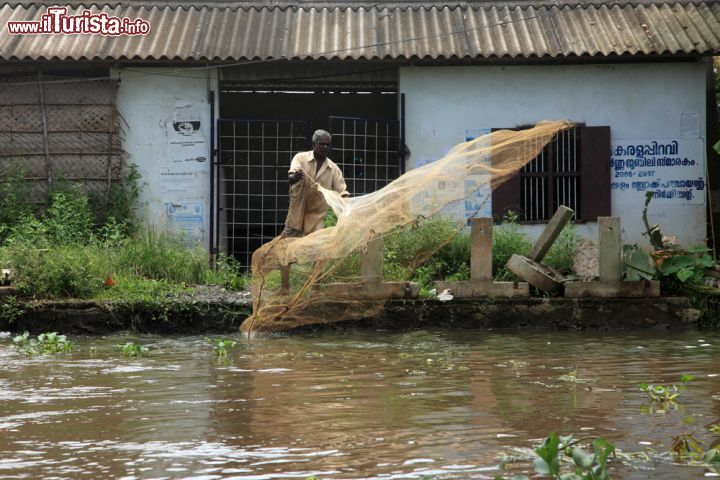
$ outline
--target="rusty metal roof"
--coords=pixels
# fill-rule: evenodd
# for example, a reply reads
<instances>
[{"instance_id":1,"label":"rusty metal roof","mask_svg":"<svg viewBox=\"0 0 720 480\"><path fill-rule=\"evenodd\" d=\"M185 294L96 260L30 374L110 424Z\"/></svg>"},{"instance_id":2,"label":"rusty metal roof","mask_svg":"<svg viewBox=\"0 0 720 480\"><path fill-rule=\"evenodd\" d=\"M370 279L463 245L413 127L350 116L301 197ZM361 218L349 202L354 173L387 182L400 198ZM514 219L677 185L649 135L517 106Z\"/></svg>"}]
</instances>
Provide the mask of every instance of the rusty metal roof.
<instances>
[{"instance_id":1,"label":"rusty metal roof","mask_svg":"<svg viewBox=\"0 0 720 480\"><path fill-rule=\"evenodd\" d=\"M233 6L191 6L180 8L181 0L170 6L93 5L88 7L93 13L104 12L113 16L143 19L151 23L151 31L147 36L53 35L7 35L7 21L37 21L46 11L46 5L13 3L0 6L0 58L6 60L176 61L225 63L249 60L289 59L513 59L586 57L624 55L711 55L720 51L720 2L557 5L524 4L511 6L467 2L454 6L403 6L394 1L392 7L381 3L374 6L301 7L284 5L251 7L238 3ZM80 13L84 7L76 6L69 9L70 14Z\"/></svg>"}]
</instances>

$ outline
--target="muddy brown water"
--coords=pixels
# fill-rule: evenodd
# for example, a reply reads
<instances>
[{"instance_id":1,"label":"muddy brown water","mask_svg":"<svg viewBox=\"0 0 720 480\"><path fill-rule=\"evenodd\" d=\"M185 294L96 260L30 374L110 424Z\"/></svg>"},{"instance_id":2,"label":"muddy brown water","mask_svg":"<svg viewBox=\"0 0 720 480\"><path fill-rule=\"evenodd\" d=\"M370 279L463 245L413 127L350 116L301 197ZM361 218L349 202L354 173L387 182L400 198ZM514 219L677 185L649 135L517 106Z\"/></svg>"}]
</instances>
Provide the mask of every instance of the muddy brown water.
<instances>
[{"instance_id":1,"label":"muddy brown water","mask_svg":"<svg viewBox=\"0 0 720 480\"><path fill-rule=\"evenodd\" d=\"M251 479L309 478L489 478L533 471L529 451L551 431L582 437L603 437L637 459L619 458L612 462L612 478L692 479L715 475L704 468L680 462L669 453L674 435L691 432L708 447L717 437L706 428L720 417L720 334L703 332L602 334L563 332L414 331L405 333L389 332L318 333L248 340L233 336L238 344L223 361L214 356L205 337L167 337L147 336L71 337L76 351L60 356L28 357L17 351L8 335L0 336L0 478ZM652 405L637 383L675 383L683 373L695 375L675 407L663 412ZM139 359L123 359L116 345L134 341L150 347L149 355Z\"/></svg>"}]
</instances>

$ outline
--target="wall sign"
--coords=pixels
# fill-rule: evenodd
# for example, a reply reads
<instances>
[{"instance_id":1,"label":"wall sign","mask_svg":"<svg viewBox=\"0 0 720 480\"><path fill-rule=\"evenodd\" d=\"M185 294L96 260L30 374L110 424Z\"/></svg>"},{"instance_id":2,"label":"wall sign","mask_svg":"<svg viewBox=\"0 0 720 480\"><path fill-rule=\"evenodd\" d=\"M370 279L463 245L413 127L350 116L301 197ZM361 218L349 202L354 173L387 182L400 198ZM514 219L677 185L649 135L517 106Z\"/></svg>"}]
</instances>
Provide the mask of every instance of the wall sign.
<instances>
[{"instance_id":1,"label":"wall sign","mask_svg":"<svg viewBox=\"0 0 720 480\"><path fill-rule=\"evenodd\" d=\"M665 139L613 140L611 148L611 188L614 198L621 204L635 204L644 202L646 191L653 191L653 203L670 204L685 204L700 205L705 203L706 187L703 140L699 138L682 138L680 139Z\"/></svg>"}]
</instances>

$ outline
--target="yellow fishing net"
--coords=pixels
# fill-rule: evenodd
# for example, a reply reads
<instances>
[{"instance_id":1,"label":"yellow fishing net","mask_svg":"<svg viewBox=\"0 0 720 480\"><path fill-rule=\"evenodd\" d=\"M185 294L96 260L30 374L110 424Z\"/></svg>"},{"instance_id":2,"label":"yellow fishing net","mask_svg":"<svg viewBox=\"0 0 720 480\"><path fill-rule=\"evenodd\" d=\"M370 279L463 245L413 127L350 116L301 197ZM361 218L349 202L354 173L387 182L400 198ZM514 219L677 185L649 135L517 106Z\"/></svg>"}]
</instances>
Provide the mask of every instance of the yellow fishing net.
<instances>
[{"instance_id":1,"label":"yellow fishing net","mask_svg":"<svg viewBox=\"0 0 720 480\"><path fill-rule=\"evenodd\" d=\"M303 325L366 318L376 315L390 297L399 295L397 285L368 282L368 278L361 275L360 259L371 241L417 225L422 222L447 212L448 207L472 195L479 211L489 202L492 191L540 153L559 131L569 128L572 124L562 121L544 121L531 128L518 131L500 130L458 145L441 159L408 172L378 191L352 199L342 198L338 193L324 189L307 178L303 180L307 195L321 195L337 217L336 225L322 229L301 238L277 237L254 252L252 262L253 313L240 327L246 333L292 329ZM420 252L415 255L415 267L419 265L446 243L467 224L465 218L454 218L454 228L446 229ZM280 292L280 268L290 264L290 292ZM406 284L405 295L411 295L415 290Z\"/></svg>"}]
</instances>

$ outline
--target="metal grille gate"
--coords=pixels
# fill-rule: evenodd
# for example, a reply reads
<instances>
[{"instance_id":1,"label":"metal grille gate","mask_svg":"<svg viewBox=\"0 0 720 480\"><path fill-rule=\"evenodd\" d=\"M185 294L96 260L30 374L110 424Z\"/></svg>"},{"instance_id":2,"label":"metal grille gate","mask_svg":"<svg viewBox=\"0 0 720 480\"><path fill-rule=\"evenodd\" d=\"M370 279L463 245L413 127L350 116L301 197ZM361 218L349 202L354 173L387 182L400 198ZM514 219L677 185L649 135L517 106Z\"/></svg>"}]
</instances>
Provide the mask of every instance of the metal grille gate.
<instances>
[{"instance_id":1,"label":"metal grille gate","mask_svg":"<svg viewBox=\"0 0 720 480\"><path fill-rule=\"evenodd\" d=\"M287 173L293 154L306 149L309 142L309 121L251 120L220 120L218 122L218 189L217 194L218 216L218 249L234 257L244 266L250 266L252 254L259 246L278 235L282 230L289 203Z\"/></svg>"},{"instance_id":2,"label":"metal grille gate","mask_svg":"<svg viewBox=\"0 0 720 480\"><path fill-rule=\"evenodd\" d=\"M373 119L366 119L334 116L329 119L330 131L333 137L332 159L341 168L349 190L353 196L363 195L381 189L401 174L401 145L400 124L399 120Z\"/></svg>"},{"instance_id":3,"label":"metal grille gate","mask_svg":"<svg viewBox=\"0 0 720 480\"><path fill-rule=\"evenodd\" d=\"M306 121L256 120L222 120L218 121L218 138L217 231L215 248L235 257L242 265L249 266L254 249L281 233L289 206L287 171L294 154L310 149L311 139L310 123ZM330 157L343 171L350 193L354 196L370 193L385 186L402 173L400 121L394 120L329 117L330 132L333 136L333 147Z\"/></svg>"}]
</instances>

